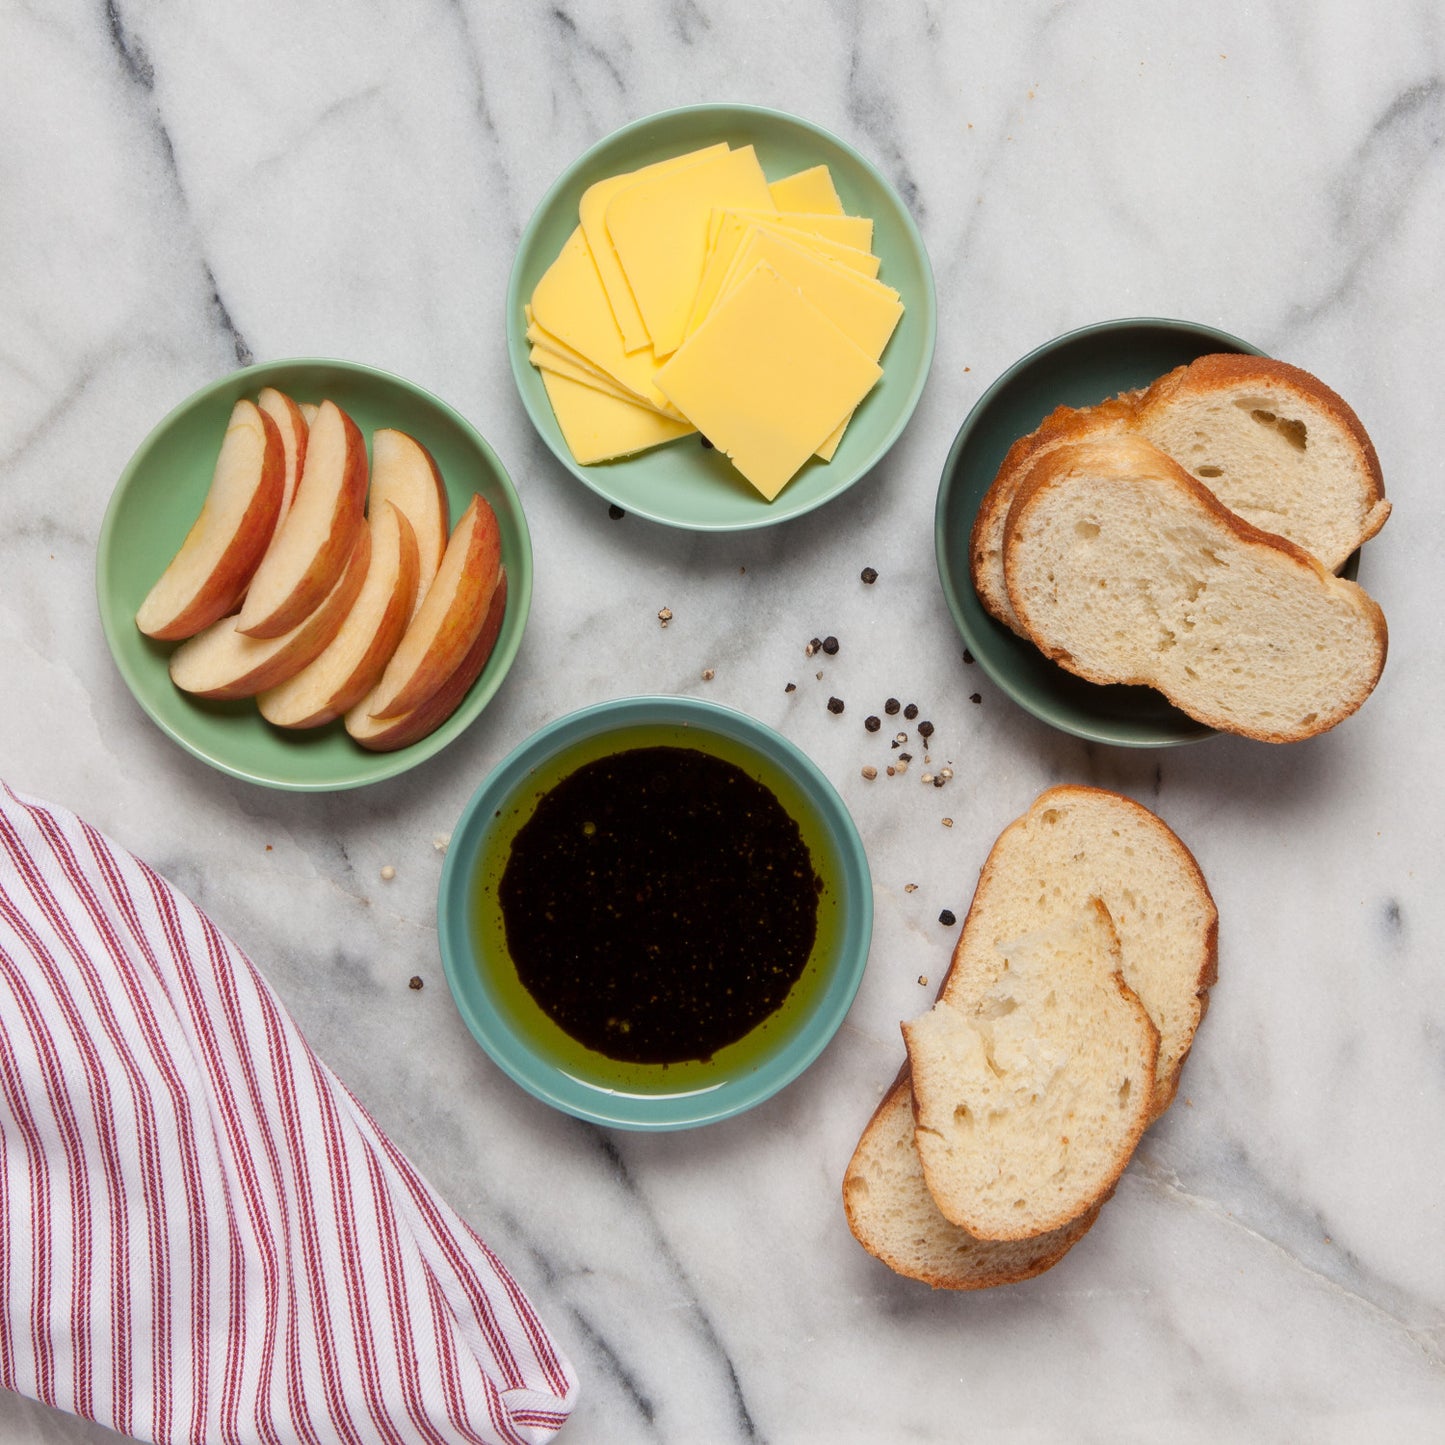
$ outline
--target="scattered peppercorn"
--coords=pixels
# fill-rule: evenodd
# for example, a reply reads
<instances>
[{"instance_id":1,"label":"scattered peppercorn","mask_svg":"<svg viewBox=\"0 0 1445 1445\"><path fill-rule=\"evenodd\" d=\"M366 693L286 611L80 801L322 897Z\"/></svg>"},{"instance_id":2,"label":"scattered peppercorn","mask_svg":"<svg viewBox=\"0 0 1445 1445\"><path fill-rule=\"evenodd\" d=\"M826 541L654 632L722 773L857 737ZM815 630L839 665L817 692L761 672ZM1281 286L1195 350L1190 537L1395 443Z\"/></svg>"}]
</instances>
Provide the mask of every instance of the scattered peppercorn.
<instances>
[{"instance_id":1,"label":"scattered peppercorn","mask_svg":"<svg viewBox=\"0 0 1445 1445\"><path fill-rule=\"evenodd\" d=\"M791 693L796 691L796 684L792 682L788 682L785 686L785 693Z\"/></svg>"},{"instance_id":2,"label":"scattered peppercorn","mask_svg":"<svg viewBox=\"0 0 1445 1445\"><path fill-rule=\"evenodd\" d=\"M380 876L383 881L390 881L394 879L396 875L396 868L389 864L383 866L380 870Z\"/></svg>"},{"instance_id":3,"label":"scattered peppercorn","mask_svg":"<svg viewBox=\"0 0 1445 1445\"><path fill-rule=\"evenodd\" d=\"M936 788L940 788L945 785L948 779L940 773L933 778L933 783Z\"/></svg>"},{"instance_id":4,"label":"scattered peppercorn","mask_svg":"<svg viewBox=\"0 0 1445 1445\"><path fill-rule=\"evenodd\" d=\"M715 670L711 668L707 668L702 671L701 675L701 679L706 682L712 681L715 676Z\"/></svg>"},{"instance_id":5,"label":"scattered peppercorn","mask_svg":"<svg viewBox=\"0 0 1445 1445\"><path fill-rule=\"evenodd\" d=\"M866 584L871 585L877 580L878 574L876 570L870 566L866 566L862 569L861 576L861 580Z\"/></svg>"},{"instance_id":6,"label":"scattered peppercorn","mask_svg":"<svg viewBox=\"0 0 1445 1445\"><path fill-rule=\"evenodd\" d=\"M840 714L844 711L845 706L843 700L835 696L829 698L827 705L829 711L835 715Z\"/></svg>"},{"instance_id":7,"label":"scattered peppercorn","mask_svg":"<svg viewBox=\"0 0 1445 1445\"><path fill-rule=\"evenodd\" d=\"M619 506L615 504L610 504L608 511L609 517L613 520L617 520L622 519L626 515L624 510Z\"/></svg>"},{"instance_id":8,"label":"scattered peppercorn","mask_svg":"<svg viewBox=\"0 0 1445 1445\"><path fill-rule=\"evenodd\" d=\"M962 660L967 665L973 665L975 661L974 656L968 648L964 648L962 655Z\"/></svg>"},{"instance_id":9,"label":"scattered peppercorn","mask_svg":"<svg viewBox=\"0 0 1445 1445\"><path fill-rule=\"evenodd\" d=\"M954 825L954 820L950 817L946 817L941 820L943 826L947 828L952 828Z\"/></svg>"},{"instance_id":10,"label":"scattered peppercorn","mask_svg":"<svg viewBox=\"0 0 1445 1445\"><path fill-rule=\"evenodd\" d=\"M944 909L939 913L939 922L945 926L950 927L956 923L956 917L952 910Z\"/></svg>"},{"instance_id":11,"label":"scattered peppercorn","mask_svg":"<svg viewBox=\"0 0 1445 1445\"><path fill-rule=\"evenodd\" d=\"M814 637L805 645L805 656L810 657L814 656L822 646L822 642L819 638Z\"/></svg>"},{"instance_id":12,"label":"scattered peppercorn","mask_svg":"<svg viewBox=\"0 0 1445 1445\"><path fill-rule=\"evenodd\" d=\"M917 891L919 886L915 883L909 883L904 885L905 893L911 893Z\"/></svg>"},{"instance_id":13,"label":"scattered peppercorn","mask_svg":"<svg viewBox=\"0 0 1445 1445\"><path fill-rule=\"evenodd\" d=\"M976 692L970 695L970 702L976 705L981 704L982 698L980 693Z\"/></svg>"},{"instance_id":14,"label":"scattered peppercorn","mask_svg":"<svg viewBox=\"0 0 1445 1445\"><path fill-rule=\"evenodd\" d=\"M869 715L864 722L865 728L870 732L876 732L880 730L881 726L881 721L877 715Z\"/></svg>"},{"instance_id":15,"label":"scattered peppercorn","mask_svg":"<svg viewBox=\"0 0 1445 1445\"><path fill-rule=\"evenodd\" d=\"M824 639L821 645L824 653L830 656L836 655L839 650L839 642L836 636L830 635Z\"/></svg>"},{"instance_id":16,"label":"scattered peppercorn","mask_svg":"<svg viewBox=\"0 0 1445 1445\"><path fill-rule=\"evenodd\" d=\"M907 752L901 752L899 755L899 760L904 763L908 763L912 761L912 754Z\"/></svg>"},{"instance_id":17,"label":"scattered peppercorn","mask_svg":"<svg viewBox=\"0 0 1445 1445\"><path fill-rule=\"evenodd\" d=\"M864 765L861 770L861 774L864 779L871 781L876 779L877 773L876 767L869 765Z\"/></svg>"},{"instance_id":18,"label":"scattered peppercorn","mask_svg":"<svg viewBox=\"0 0 1445 1445\"><path fill-rule=\"evenodd\" d=\"M701 447L706 450L711 450L714 446L707 437L700 434L699 437Z\"/></svg>"},{"instance_id":19,"label":"scattered peppercorn","mask_svg":"<svg viewBox=\"0 0 1445 1445\"><path fill-rule=\"evenodd\" d=\"M409 988L414 991L422 990L423 986L423 979L419 976L412 976L409 982Z\"/></svg>"},{"instance_id":20,"label":"scattered peppercorn","mask_svg":"<svg viewBox=\"0 0 1445 1445\"><path fill-rule=\"evenodd\" d=\"M921 986L926 987L928 983L928 977L925 975L919 975L917 980L920 987Z\"/></svg>"},{"instance_id":21,"label":"scattered peppercorn","mask_svg":"<svg viewBox=\"0 0 1445 1445\"><path fill-rule=\"evenodd\" d=\"M918 723L918 732L920 736L926 739L932 736L934 730L934 726L931 721L925 720Z\"/></svg>"},{"instance_id":22,"label":"scattered peppercorn","mask_svg":"<svg viewBox=\"0 0 1445 1445\"><path fill-rule=\"evenodd\" d=\"M663 607L658 611L657 616L662 627L667 627L673 616L671 609L667 607Z\"/></svg>"},{"instance_id":23,"label":"scattered peppercorn","mask_svg":"<svg viewBox=\"0 0 1445 1445\"><path fill-rule=\"evenodd\" d=\"M912 720L916 718L919 710L916 703L910 703L903 708L903 714L907 720Z\"/></svg>"},{"instance_id":24,"label":"scattered peppercorn","mask_svg":"<svg viewBox=\"0 0 1445 1445\"><path fill-rule=\"evenodd\" d=\"M890 716L896 715L900 710L901 704L897 698L891 697L886 700L884 708L885 713Z\"/></svg>"}]
</instances>

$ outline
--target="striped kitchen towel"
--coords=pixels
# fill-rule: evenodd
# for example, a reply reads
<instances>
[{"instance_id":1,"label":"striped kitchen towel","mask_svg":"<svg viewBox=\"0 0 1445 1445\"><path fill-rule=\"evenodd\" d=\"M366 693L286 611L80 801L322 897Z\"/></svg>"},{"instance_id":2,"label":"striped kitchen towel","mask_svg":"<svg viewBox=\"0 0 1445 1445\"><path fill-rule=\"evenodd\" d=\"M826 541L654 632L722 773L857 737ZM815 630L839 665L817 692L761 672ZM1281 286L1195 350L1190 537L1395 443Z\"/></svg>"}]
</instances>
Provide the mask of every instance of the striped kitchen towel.
<instances>
[{"instance_id":1,"label":"striped kitchen towel","mask_svg":"<svg viewBox=\"0 0 1445 1445\"><path fill-rule=\"evenodd\" d=\"M484 1242L438 1197L335 1075L317 1058L259 971L200 911L148 867L68 812L20 796L0 784L0 1384L132 1436L157 1442L346 1445L547 1441L564 1424L577 1396L575 1376L517 1284Z\"/></svg>"}]
</instances>

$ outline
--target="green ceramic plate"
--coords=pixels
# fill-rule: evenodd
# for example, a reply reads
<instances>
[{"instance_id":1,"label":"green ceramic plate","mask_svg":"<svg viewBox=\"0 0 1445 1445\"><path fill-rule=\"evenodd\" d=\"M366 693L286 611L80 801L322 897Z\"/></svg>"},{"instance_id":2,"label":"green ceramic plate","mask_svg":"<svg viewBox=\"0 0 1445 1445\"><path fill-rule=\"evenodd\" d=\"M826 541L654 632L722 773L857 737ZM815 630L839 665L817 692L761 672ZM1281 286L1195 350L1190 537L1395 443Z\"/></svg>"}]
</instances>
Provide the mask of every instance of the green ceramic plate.
<instances>
[{"instance_id":1,"label":"green ceramic plate","mask_svg":"<svg viewBox=\"0 0 1445 1445\"><path fill-rule=\"evenodd\" d=\"M544 727L497 766L469 801L452 835L439 887L439 940L445 971L458 1009L471 1032L497 1065L525 1090L557 1109L600 1124L650 1132L688 1128L727 1118L755 1106L794 1080L816 1059L843 1021L860 984L869 951L872 923L871 883L864 849L847 809L821 772L793 745L744 713L694 699L636 696L589 707ZM496 890L513 840L547 790L585 762L639 745L697 748L734 763L769 788L799 825L821 881L817 943L802 975L779 1010L742 1039L709 1059L663 1066L618 1062L575 1042L546 1016L520 982L508 953Z\"/></svg>"},{"instance_id":2,"label":"green ceramic plate","mask_svg":"<svg viewBox=\"0 0 1445 1445\"><path fill-rule=\"evenodd\" d=\"M921 396L934 352L936 309L932 272L921 237L905 205L876 168L837 137L808 122L773 110L736 105L702 105L668 112L636 122L602 140L565 172L543 199L521 239L507 293L507 331L512 370L524 404L536 428L563 466L593 491L635 515L691 530L724 531L768 526L808 512L848 489L880 460L900 434ZM827 163L846 211L874 218L874 249L881 259L880 278L900 292L906 310L882 358L885 374L855 414L831 463L811 460L769 504L719 454L702 448L696 435L620 461L582 468L573 460L554 417L539 373L529 364L523 305L578 223L578 201L594 181L722 139L735 147L752 143L770 181L812 165Z\"/></svg>"},{"instance_id":3,"label":"green ceramic plate","mask_svg":"<svg viewBox=\"0 0 1445 1445\"><path fill-rule=\"evenodd\" d=\"M1181 321L1145 318L1110 321L1067 333L1025 356L995 381L975 405L959 431L943 469L935 516L936 561L948 605L969 649L992 680L1018 704L1051 726L1085 739L1124 746L1152 747L1194 742L1214 735L1212 731L1176 709L1152 688L1093 685L1060 668L986 612L973 589L968 552L970 532L976 512L1009 447L1059 405L1083 407L1146 384L1175 367L1212 352L1262 353L1247 343L1216 329Z\"/></svg>"},{"instance_id":4,"label":"green ceramic plate","mask_svg":"<svg viewBox=\"0 0 1445 1445\"><path fill-rule=\"evenodd\" d=\"M263 364L241 370L196 392L162 420L140 446L118 481L101 528L97 562L97 594L104 632L121 675L144 711L180 746L221 771L258 784L296 791L344 790L394 776L433 756L476 719L500 685L519 648L530 604L532 573L530 538L519 499L503 466L483 438L456 412L430 393L398 377L345 361L297 359ZM412 434L432 451L444 476L455 520L477 490L492 504L500 522L509 587L507 616L489 663L457 711L426 739L392 753L368 753L350 740L339 722L303 733L272 728L250 701L207 702L174 688L166 668L175 644L158 643L142 635L133 624L136 610L181 543L203 503L231 407L270 384L303 402L331 399L351 415L368 439L375 428L394 427Z\"/></svg>"}]
</instances>

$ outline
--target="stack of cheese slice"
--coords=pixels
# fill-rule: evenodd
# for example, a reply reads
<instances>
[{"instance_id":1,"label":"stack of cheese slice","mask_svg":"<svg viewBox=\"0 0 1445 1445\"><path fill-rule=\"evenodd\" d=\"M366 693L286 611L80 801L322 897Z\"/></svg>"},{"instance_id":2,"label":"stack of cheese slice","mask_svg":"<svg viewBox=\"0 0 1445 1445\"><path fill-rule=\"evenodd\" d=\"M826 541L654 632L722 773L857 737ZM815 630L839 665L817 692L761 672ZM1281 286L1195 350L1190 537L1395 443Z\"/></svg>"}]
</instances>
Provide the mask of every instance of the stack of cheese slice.
<instances>
[{"instance_id":1,"label":"stack of cheese slice","mask_svg":"<svg viewBox=\"0 0 1445 1445\"><path fill-rule=\"evenodd\" d=\"M578 225L537 285L526 310L531 363L539 369L565 441L580 465L608 462L700 431L770 501L814 455L830 461L854 410L882 375L880 358L904 312L898 293L879 280L871 219L846 214L826 166L816 166L769 183L752 147L719 143L596 182L580 198Z\"/></svg>"}]
</instances>

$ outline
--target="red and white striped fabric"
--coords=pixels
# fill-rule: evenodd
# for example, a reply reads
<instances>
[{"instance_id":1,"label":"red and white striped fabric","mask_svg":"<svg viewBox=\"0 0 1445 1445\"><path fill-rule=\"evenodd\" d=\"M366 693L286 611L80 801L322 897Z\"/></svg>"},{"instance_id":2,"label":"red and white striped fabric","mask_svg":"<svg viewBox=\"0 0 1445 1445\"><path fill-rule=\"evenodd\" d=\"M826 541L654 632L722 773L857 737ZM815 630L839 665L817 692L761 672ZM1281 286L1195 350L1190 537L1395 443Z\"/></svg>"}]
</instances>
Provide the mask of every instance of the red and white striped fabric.
<instances>
[{"instance_id":1,"label":"red and white striped fabric","mask_svg":"<svg viewBox=\"0 0 1445 1445\"><path fill-rule=\"evenodd\" d=\"M0 785L0 1384L138 1438L159 1442L345 1445L547 1441L562 1426L576 1399L576 1377L516 1283L481 1239L439 1198L311 1049L263 977L209 919L149 868L69 813L23 798Z\"/></svg>"}]
</instances>

